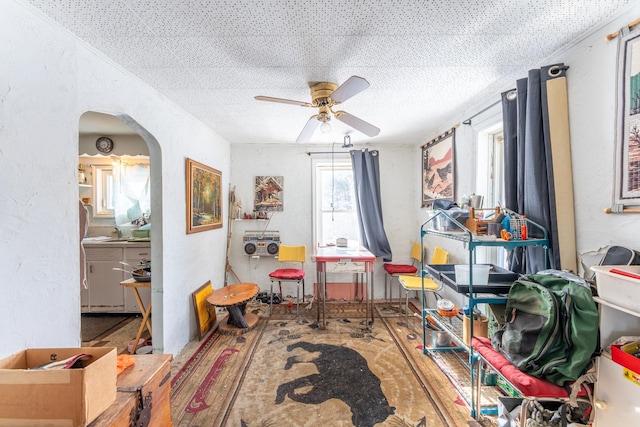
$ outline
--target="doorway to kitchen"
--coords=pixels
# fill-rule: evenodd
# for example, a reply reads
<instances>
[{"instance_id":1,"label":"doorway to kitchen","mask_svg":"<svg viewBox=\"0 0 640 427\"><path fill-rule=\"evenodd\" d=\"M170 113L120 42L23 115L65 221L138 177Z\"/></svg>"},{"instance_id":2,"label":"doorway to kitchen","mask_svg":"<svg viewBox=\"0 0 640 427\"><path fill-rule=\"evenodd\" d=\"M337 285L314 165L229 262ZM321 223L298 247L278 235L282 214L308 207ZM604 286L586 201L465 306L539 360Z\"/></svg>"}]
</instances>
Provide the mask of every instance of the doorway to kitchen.
<instances>
[{"instance_id":1,"label":"doorway to kitchen","mask_svg":"<svg viewBox=\"0 0 640 427\"><path fill-rule=\"evenodd\" d=\"M162 352L162 256L161 179L161 156L159 144L153 136L130 116L124 114L87 111L79 119L78 159L78 194L81 213L80 218L86 217L85 230L80 248L81 282L86 278L86 287L80 284L81 318L92 317L91 322L95 323L97 315L106 325L114 322L116 316L140 316L146 307L153 306L152 324L145 333L145 338L151 339L149 330L153 329L153 351ZM135 288L141 299L124 283L137 277L131 273L140 270L154 271L147 287ZM118 324L124 326L130 322L123 322Z\"/></svg>"}]
</instances>

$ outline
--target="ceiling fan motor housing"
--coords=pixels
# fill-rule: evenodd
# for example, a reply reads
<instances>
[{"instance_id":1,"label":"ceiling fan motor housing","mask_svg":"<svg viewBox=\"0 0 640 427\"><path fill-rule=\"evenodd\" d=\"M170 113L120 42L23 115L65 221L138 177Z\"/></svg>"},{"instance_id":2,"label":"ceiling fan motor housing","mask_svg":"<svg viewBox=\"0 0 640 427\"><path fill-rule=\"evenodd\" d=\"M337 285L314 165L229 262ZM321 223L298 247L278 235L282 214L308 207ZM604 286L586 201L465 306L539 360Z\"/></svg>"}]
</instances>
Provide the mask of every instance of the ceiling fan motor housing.
<instances>
[{"instance_id":1,"label":"ceiling fan motor housing","mask_svg":"<svg viewBox=\"0 0 640 427\"><path fill-rule=\"evenodd\" d=\"M311 90L312 104L317 107L329 107L329 108L335 104L333 100L330 97L335 90L338 86L336 84L327 82L321 82L315 84L311 86Z\"/></svg>"}]
</instances>

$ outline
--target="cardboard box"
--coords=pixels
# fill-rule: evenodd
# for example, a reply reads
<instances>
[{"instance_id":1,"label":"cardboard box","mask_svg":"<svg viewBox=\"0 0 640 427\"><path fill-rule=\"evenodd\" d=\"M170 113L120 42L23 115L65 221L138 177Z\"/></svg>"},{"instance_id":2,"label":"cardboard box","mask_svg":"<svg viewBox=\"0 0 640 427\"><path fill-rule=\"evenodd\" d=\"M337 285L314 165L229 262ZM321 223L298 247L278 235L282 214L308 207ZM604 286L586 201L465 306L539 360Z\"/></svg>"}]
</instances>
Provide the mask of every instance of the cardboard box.
<instances>
[{"instance_id":1,"label":"cardboard box","mask_svg":"<svg viewBox=\"0 0 640 427\"><path fill-rule=\"evenodd\" d=\"M79 348L26 349L0 360L0 426L85 426L97 417L116 400L116 367L117 349L112 347L84 347ZM39 370L30 369L58 360L63 360L81 353L89 354L93 357L86 362L84 368Z\"/></svg>"},{"instance_id":2,"label":"cardboard box","mask_svg":"<svg viewBox=\"0 0 640 427\"><path fill-rule=\"evenodd\" d=\"M477 319L474 319L473 324L473 336L480 337L488 337L488 320L486 316L481 316ZM471 321L470 316L464 314L463 319L463 341L467 346L471 346L470 339L470 325Z\"/></svg>"},{"instance_id":3,"label":"cardboard box","mask_svg":"<svg viewBox=\"0 0 640 427\"><path fill-rule=\"evenodd\" d=\"M640 350L640 342L635 342L624 345L614 344L611 345L611 352L612 360L622 366L640 375L640 358L639 358L632 355Z\"/></svg>"}]
</instances>

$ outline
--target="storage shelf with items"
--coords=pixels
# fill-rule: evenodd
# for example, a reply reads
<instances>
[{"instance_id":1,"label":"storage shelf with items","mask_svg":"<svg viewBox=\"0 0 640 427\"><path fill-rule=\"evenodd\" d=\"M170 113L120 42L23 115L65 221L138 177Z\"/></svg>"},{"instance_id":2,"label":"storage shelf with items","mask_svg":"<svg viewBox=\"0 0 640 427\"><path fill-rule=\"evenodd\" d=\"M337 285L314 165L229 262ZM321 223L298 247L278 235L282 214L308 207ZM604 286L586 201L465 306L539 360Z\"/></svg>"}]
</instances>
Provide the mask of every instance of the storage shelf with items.
<instances>
[{"instance_id":1,"label":"storage shelf with items","mask_svg":"<svg viewBox=\"0 0 640 427\"><path fill-rule=\"evenodd\" d=\"M444 271L447 266L425 266L423 260L422 269L423 278L429 275L434 279L438 280L458 293L467 297L469 312L474 313L478 304L504 304L507 296L499 296L508 293L510 284L518 277L507 270L495 268L494 273L490 273L485 283L479 283L474 276L474 267L476 263L476 248L481 247L498 247L510 250L520 247L536 246L544 248L545 266L548 260L548 235L546 229L538 224L505 208L502 213L509 223L518 229L508 234L502 233L501 237L485 232L490 222L485 220L473 232L467 227L474 218L457 218L444 210L439 210L421 225L420 233L422 247L426 236L436 236L464 243L468 253L468 263L469 269L468 282L461 286L456 279L453 271ZM470 396L462 394L467 400L471 408L471 416L475 418L481 413L495 413L495 408L484 410L476 400L478 392L475 387L479 387L474 379L474 365L477 361L478 357L470 343L470 339L465 342L458 326L462 321L464 314L455 322L443 319L426 306L425 292L422 292L422 316L430 315L437 325L448 332L456 343L468 354L468 362L471 390ZM427 348L427 332L426 321L423 321L424 354L438 352L438 348ZM474 322L468 322L468 337L474 337ZM496 210L496 221L500 219ZM534 238L529 236L543 236Z\"/></svg>"}]
</instances>

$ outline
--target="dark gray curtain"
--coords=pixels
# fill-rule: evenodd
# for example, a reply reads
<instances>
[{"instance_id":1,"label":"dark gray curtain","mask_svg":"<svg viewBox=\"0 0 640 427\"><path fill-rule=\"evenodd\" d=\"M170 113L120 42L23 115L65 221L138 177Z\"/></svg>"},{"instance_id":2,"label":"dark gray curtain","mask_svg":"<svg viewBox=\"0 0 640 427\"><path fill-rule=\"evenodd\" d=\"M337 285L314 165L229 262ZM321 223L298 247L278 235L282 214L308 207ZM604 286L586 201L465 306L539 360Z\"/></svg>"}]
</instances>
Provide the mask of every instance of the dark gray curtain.
<instances>
[{"instance_id":1,"label":"dark gray curtain","mask_svg":"<svg viewBox=\"0 0 640 427\"><path fill-rule=\"evenodd\" d=\"M548 267L556 269L560 266L558 242L554 238L557 234L556 199L553 183L552 157L549 127L549 114L546 84L549 80L566 76L566 68L562 63L528 71L528 78L517 80L516 89L502 93L504 139L505 206L514 211L523 214L547 230L550 242ZM545 250L541 247L516 248L510 255L509 267L512 271L520 273L534 273L545 268ZM542 238L544 235L530 226L528 231L531 238Z\"/></svg>"},{"instance_id":2,"label":"dark gray curtain","mask_svg":"<svg viewBox=\"0 0 640 427\"><path fill-rule=\"evenodd\" d=\"M359 222L362 245L377 257L382 257L384 262L390 262L392 258L392 252L384 229L381 204L380 185L379 158L377 150L371 151L365 150L350 150L354 180L357 211Z\"/></svg>"}]
</instances>

